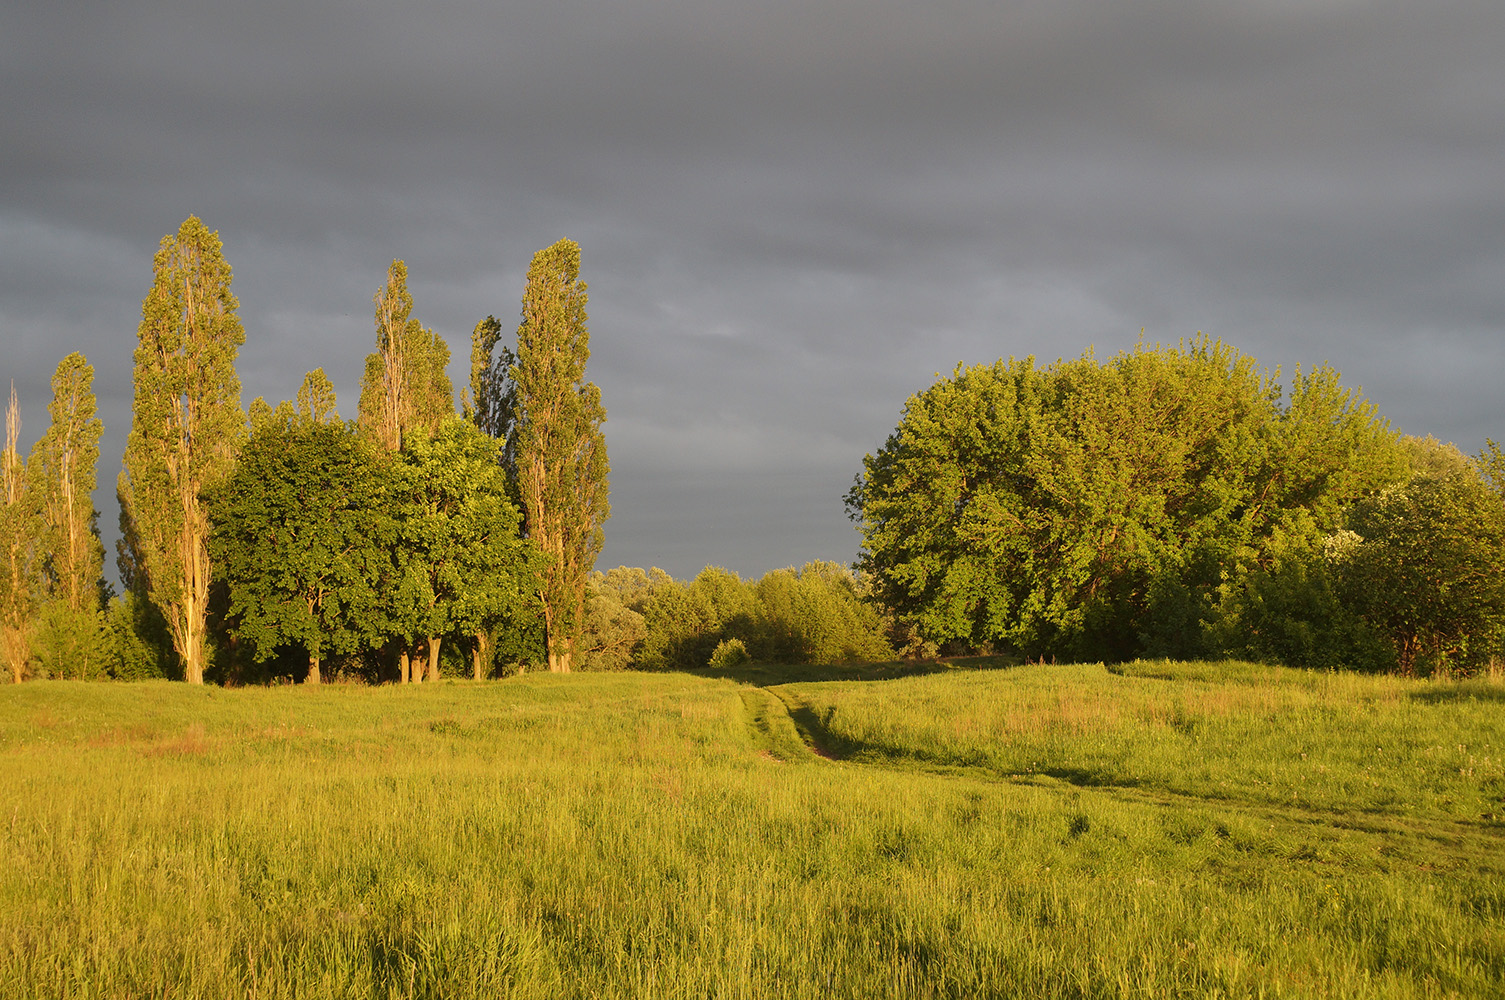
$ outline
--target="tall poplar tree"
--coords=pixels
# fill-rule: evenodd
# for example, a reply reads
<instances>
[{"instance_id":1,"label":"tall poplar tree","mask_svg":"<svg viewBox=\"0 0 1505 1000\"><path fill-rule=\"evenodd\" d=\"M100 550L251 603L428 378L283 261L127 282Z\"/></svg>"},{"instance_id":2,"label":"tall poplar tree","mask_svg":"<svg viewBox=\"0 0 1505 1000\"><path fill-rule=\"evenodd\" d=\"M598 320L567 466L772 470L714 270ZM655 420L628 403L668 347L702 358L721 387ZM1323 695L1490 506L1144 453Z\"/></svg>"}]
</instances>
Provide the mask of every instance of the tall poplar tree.
<instances>
[{"instance_id":1,"label":"tall poplar tree","mask_svg":"<svg viewBox=\"0 0 1505 1000\"><path fill-rule=\"evenodd\" d=\"M583 622L587 578L603 543L603 524L609 515L607 450L601 428L606 418L598 387L582 380L589 355L586 308L588 287L579 280L580 248L567 238L535 254L529 268L518 335L517 361L511 373L517 394L515 435L516 476L525 514L527 533L544 555L542 600L549 670L566 673L572 668Z\"/></svg>"},{"instance_id":2,"label":"tall poplar tree","mask_svg":"<svg viewBox=\"0 0 1505 1000\"><path fill-rule=\"evenodd\" d=\"M12 381L6 415L5 446L0 458L0 554L5 563L0 568L0 647L14 682L20 683L24 676L29 652L29 630L35 595L33 560L35 530L27 490L27 470L17 450L20 422L16 392Z\"/></svg>"},{"instance_id":3,"label":"tall poplar tree","mask_svg":"<svg viewBox=\"0 0 1505 1000\"><path fill-rule=\"evenodd\" d=\"M435 433L444 419L454 413L453 388L446 371L450 356L447 343L412 317L413 299L407 288L407 267L402 260L393 260L384 285L375 294L376 349L366 360L358 406L357 425L389 453L402 450L405 438L416 433L427 437ZM405 682L418 674L411 672L410 651L405 640L398 652L399 672Z\"/></svg>"},{"instance_id":4,"label":"tall poplar tree","mask_svg":"<svg viewBox=\"0 0 1505 1000\"><path fill-rule=\"evenodd\" d=\"M486 434L503 442L503 463L511 475L513 457L507 450L517 406L516 386L510 373L518 358L508 346L499 344L502 324L492 315L475 325L472 336L471 375L469 387L463 397L463 416Z\"/></svg>"},{"instance_id":5,"label":"tall poplar tree","mask_svg":"<svg viewBox=\"0 0 1505 1000\"><path fill-rule=\"evenodd\" d=\"M338 423L337 400L334 388L321 366L307 373L297 395L296 409L298 417L305 421L317 424Z\"/></svg>"},{"instance_id":6,"label":"tall poplar tree","mask_svg":"<svg viewBox=\"0 0 1505 1000\"><path fill-rule=\"evenodd\" d=\"M451 354L443 339L411 317L413 299L406 286L407 270L404 261L394 260L389 268L386 282L375 295L376 351L368 355L362 380L357 419L359 426L390 452L400 450L404 436L417 429L431 435L448 415L454 413L453 388L445 371Z\"/></svg>"},{"instance_id":7,"label":"tall poplar tree","mask_svg":"<svg viewBox=\"0 0 1505 1000\"><path fill-rule=\"evenodd\" d=\"M154 260L154 285L143 303L135 360L135 402L120 489L140 541L148 592L163 613L190 683L202 683L206 657L206 611L212 574L208 543L211 525L200 495L229 475L246 428L235 361L244 336L219 235L190 216L175 235L165 236Z\"/></svg>"},{"instance_id":8,"label":"tall poplar tree","mask_svg":"<svg viewBox=\"0 0 1505 1000\"><path fill-rule=\"evenodd\" d=\"M102 429L92 388L93 370L82 353L72 352L61 360L52 381L53 399L49 407L51 426L34 448L35 490L42 514L43 530L41 555L51 598L64 602L73 613L98 611L100 579L104 554L97 527L97 515L92 502Z\"/></svg>"}]
</instances>

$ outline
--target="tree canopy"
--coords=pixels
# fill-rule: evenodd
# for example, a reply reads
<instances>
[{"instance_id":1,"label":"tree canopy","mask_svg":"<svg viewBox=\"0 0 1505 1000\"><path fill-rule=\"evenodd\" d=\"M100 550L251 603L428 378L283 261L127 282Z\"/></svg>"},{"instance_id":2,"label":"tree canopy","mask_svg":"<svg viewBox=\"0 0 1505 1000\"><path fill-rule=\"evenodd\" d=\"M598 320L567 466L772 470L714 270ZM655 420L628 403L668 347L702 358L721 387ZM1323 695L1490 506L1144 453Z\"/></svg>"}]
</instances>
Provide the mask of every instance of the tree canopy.
<instances>
[{"instance_id":1,"label":"tree canopy","mask_svg":"<svg viewBox=\"0 0 1505 1000\"><path fill-rule=\"evenodd\" d=\"M1221 342L1200 338L1179 348L1141 346L1102 364L1092 355L1040 369L1031 358L963 368L908 401L899 425L879 453L869 456L846 502L865 539L860 564L912 645L1001 646L1024 654L1119 659L1143 654L1196 655L1206 648L1205 622L1213 620L1233 570L1269 559L1272 537L1292 531L1315 537L1336 528L1348 503L1394 478L1404 462L1385 423L1327 367L1297 374L1284 402L1275 377Z\"/></svg>"},{"instance_id":2,"label":"tree canopy","mask_svg":"<svg viewBox=\"0 0 1505 1000\"><path fill-rule=\"evenodd\" d=\"M233 475L209 496L215 524L211 550L230 586L229 612L237 634L250 643L257 659L266 660L283 647L298 646L307 651L310 683L321 681L321 661L331 653L347 653L379 643L386 636L388 615L380 585L387 579L391 548L397 537L397 521L392 509L397 497L390 473L394 460L349 424L300 419L263 421L250 440Z\"/></svg>"},{"instance_id":3,"label":"tree canopy","mask_svg":"<svg viewBox=\"0 0 1505 1000\"><path fill-rule=\"evenodd\" d=\"M1357 613L1391 639L1400 671L1411 675L1419 662L1469 664L1492 652L1505 631L1505 506L1471 466L1440 474L1421 474L1356 503L1348 519L1348 532L1337 558L1344 598Z\"/></svg>"},{"instance_id":4,"label":"tree canopy","mask_svg":"<svg viewBox=\"0 0 1505 1000\"><path fill-rule=\"evenodd\" d=\"M487 632L500 622L528 617L538 592L540 563L536 548L520 537L520 514L508 498L505 473L498 460L499 443L454 414L442 423L433 436L410 436L401 456L404 473L401 503L397 510L401 543L398 552L398 634L428 640L428 679L438 679L440 641L447 635L473 636Z\"/></svg>"},{"instance_id":5,"label":"tree canopy","mask_svg":"<svg viewBox=\"0 0 1505 1000\"><path fill-rule=\"evenodd\" d=\"M0 567L0 650L15 683L23 679L30 648L31 619L37 588L35 561L37 528L28 491L28 473L17 447L21 421L15 387L12 381L6 413L5 444L0 454L0 543L0 557L5 561Z\"/></svg>"},{"instance_id":6,"label":"tree canopy","mask_svg":"<svg viewBox=\"0 0 1505 1000\"><path fill-rule=\"evenodd\" d=\"M53 399L49 405L50 427L32 450L33 478L45 529L41 556L51 598L63 601L73 612L97 612L104 550L97 531L97 515L92 501L102 428L92 388L93 370L83 355L74 351L61 360L52 381Z\"/></svg>"}]
</instances>

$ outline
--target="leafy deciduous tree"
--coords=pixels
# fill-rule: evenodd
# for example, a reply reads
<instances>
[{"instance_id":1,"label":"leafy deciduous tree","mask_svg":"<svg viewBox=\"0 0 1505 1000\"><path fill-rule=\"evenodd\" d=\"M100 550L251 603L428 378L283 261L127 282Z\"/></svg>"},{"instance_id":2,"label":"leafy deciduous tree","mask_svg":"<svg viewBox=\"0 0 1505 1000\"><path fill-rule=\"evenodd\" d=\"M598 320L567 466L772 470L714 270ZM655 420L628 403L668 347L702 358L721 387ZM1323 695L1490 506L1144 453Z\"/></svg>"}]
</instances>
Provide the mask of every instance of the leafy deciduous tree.
<instances>
[{"instance_id":1,"label":"leafy deciduous tree","mask_svg":"<svg viewBox=\"0 0 1505 1000\"><path fill-rule=\"evenodd\" d=\"M52 380L53 398L49 405L50 427L33 449L29 474L32 495L40 514L38 556L47 598L39 614L36 653L43 661L39 671L46 676L87 678L103 671L107 659L106 624L101 606L103 547L98 536L97 517L92 501L102 424L97 417L92 385L93 371L82 354L72 352L61 361Z\"/></svg>"},{"instance_id":2,"label":"leafy deciduous tree","mask_svg":"<svg viewBox=\"0 0 1505 1000\"><path fill-rule=\"evenodd\" d=\"M427 680L439 680L439 655L443 637L450 634L483 635L501 621L525 616L538 588L536 548L519 536L519 512L508 498L504 472L497 459L499 443L458 416L444 420L433 436L410 436L401 457L406 469L401 527L399 616L405 635L427 639ZM473 650L473 668L478 674L485 650Z\"/></svg>"},{"instance_id":3,"label":"leafy deciduous tree","mask_svg":"<svg viewBox=\"0 0 1505 1000\"><path fill-rule=\"evenodd\" d=\"M534 543L520 537L521 514L509 495L506 471L497 460L502 444L460 418L450 418L427 446L421 446L415 457L429 471L420 478L434 487L417 493L429 501L431 515L443 520L443 540L439 547L446 565L450 631L478 637L471 651L475 679L481 679L488 654L479 637L488 636L502 626L512 631L526 630L537 617L542 559Z\"/></svg>"},{"instance_id":4,"label":"leafy deciduous tree","mask_svg":"<svg viewBox=\"0 0 1505 1000\"><path fill-rule=\"evenodd\" d=\"M1284 411L1275 379L1222 343L1199 338L1185 349L1139 347L1101 365L1090 355L1041 370L1030 359L962 369L909 400L898 428L877 455L869 455L847 502L866 539L863 560L881 604L926 641L974 647L999 642L1030 656L1052 654L1119 659L1140 654L1195 655L1208 652L1205 624L1216 617L1233 569L1262 562L1276 529L1332 530L1351 501L1394 478L1400 466L1389 429L1325 367L1297 377Z\"/></svg>"},{"instance_id":5,"label":"leafy deciduous tree","mask_svg":"<svg viewBox=\"0 0 1505 1000\"><path fill-rule=\"evenodd\" d=\"M317 423L334 423L338 421L336 392L321 366L307 373L297 395L296 412L301 420Z\"/></svg>"},{"instance_id":6,"label":"leafy deciduous tree","mask_svg":"<svg viewBox=\"0 0 1505 1000\"><path fill-rule=\"evenodd\" d=\"M1365 619L1392 639L1401 671L1409 676L1423 660L1440 666L1463 661L1490 650L1469 647L1485 646L1505 633L1505 507L1473 469L1439 475L1421 475L1354 505L1348 523L1355 536L1339 567L1346 599Z\"/></svg>"},{"instance_id":7,"label":"leafy deciduous tree","mask_svg":"<svg viewBox=\"0 0 1505 1000\"><path fill-rule=\"evenodd\" d=\"M264 422L252 437L234 474L210 494L215 526L211 549L230 587L230 613L237 634L250 642L259 661L272 657L279 647L300 646L308 653L308 683L320 683L322 662L330 653L347 653L378 642L386 630L383 596L379 593L396 533L389 471L393 460L350 425L302 420Z\"/></svg>"},{"instance_id":8,"label":"leafy deciduous tree","mask_svg":"<svg viewBox=\"0 0 1505 1000\"><path fill-rule=\"evenodd\" d=\"M517 406L516 386L510 372L517 362L516 354L507 346L500 343L501 323L492 315L475 325L472 336L471 378L462 403L463 415L487 435L509 444ZM503 464L511 471L513 463L510 454L504 455Z\"/></svg>"}]
</instances>

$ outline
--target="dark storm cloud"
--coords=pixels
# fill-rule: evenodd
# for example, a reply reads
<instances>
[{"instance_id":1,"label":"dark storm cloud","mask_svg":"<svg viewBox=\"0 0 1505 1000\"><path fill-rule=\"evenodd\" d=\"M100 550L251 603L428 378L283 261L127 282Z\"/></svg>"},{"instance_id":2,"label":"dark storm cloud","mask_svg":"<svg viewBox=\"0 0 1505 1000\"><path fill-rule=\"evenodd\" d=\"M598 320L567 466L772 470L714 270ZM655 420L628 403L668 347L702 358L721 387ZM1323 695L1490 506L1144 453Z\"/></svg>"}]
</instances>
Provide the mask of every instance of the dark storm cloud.
<instances>
[{"instance_id":1,"label":"dark storm cloud","mask_svg":"<svg viewBox=\"0 0 1505 1000\"><path fill-rule=\"evenodd\" d=\"M462 383L470 327L487 312L512 321L530 253L566 234L581 241L592 298L593 376L608 404L615 501L604 562L658 563L682 576L711 561L750 573L812 557L850 559L856 546L839 501L864 452L880 446L907 396L956 364L1031 353L1048 362L1095 344L1100 354L1206 330L1270 364L1331 360L1404 430L1454 439L1469 451L1504 431L1494 383L1505 362L1505 17L1500 4L1327 2L713 3L440 4L71 4L0 10L0 317L31 440L42 429L46 379L60 354L79 345L97 364L107 426L100 480L109 487L128 426L132 337L156 241L194 211L224 236L249 337L240 365L246 396L290 397L306 369L324 365L353 414L358 370L372 339L370 297L393 256L408 260L418 315L448 338Z\"/></svg>"}]
</instances>

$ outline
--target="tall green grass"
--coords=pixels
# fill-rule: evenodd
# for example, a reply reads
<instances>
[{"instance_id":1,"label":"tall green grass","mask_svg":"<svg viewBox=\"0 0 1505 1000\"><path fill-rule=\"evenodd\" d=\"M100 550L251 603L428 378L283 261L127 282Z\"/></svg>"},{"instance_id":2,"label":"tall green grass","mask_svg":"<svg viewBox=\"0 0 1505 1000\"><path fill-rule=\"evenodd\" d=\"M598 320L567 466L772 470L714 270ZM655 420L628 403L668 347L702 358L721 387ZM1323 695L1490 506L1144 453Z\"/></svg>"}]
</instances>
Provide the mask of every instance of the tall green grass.
<instances>
[{"instance_id":1,"label":"tall green grass","mask_svg":"<svg viewBox=\"0 0 1505 1000\"><path fill-rule=\"evenodd\" d=\"M47 683L0 689L0 820L7 862L0 869L0 995L11 997L765 997L1492 996L1505 974L1505 878L1500 827L1470 814L1466 777L1390 781L1391 805L1347 771L1315 808L1260 783L1299 771L1298 756L1241 777L1260 750L1247 744L1294 712L1312 713L1310 755L1358 761L1392 713L1434 725L1453 752L1437 765L1467 769L1457 745L1474 748L1475 785L1491 780L1501 704L1467 688L1292 674L1170 679L1111 675L1099 668L1027 669L759 688L686 675L531 676L487 685L230 690ZM787 710L820 726L817 736L853 759L824 761L802 747ZM1200 757L1206 776L1178 777L1178 766ZM1022 705L1036 727L1007 728ZM1413 732L1414 757L1439 741Z\"/></svg>"}]
</instances>

